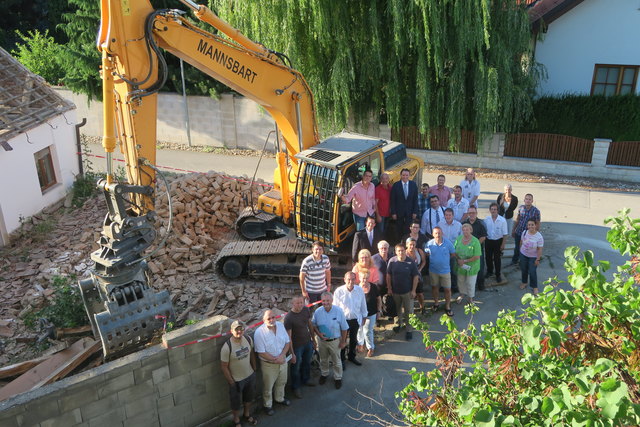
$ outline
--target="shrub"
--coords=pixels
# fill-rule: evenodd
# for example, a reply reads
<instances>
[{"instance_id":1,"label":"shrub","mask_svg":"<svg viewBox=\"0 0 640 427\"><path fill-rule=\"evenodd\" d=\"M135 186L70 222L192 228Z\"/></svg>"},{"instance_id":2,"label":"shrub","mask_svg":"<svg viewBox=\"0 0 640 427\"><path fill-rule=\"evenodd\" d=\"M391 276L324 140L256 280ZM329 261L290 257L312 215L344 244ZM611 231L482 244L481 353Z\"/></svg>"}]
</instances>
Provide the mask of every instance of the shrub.
<instances>
[{"instance_id":1,"label":"shrub","mask_svg":"<svg viewBox=\"0 0 640 427\"><path fill-rule=\"evenodd\" d=\"M432 339L425 324L413 317L414 326L423 330L425 346L437 352L436 369L430 372L411 371L412 382L396 396L401 398L400 408L407 422L413 425L431 425L448 426L471 425L483 426L496 425L536 426L545 425L640 425L640 294L634 282L632 260L620 267L611 281L603 274L610 268L607 261L596 262L591 251L581 252L576 246L565 249L565 267L569 273L570 290L556 289L557 279L549 280L543 292L536 298L529 294L523 296L524 312L500 311L496 322L483 325L478 331L472 323L460 331L453 321L444 315L441 321L450 331L440 342ZM637 256L640 245L640 219L629 220L627 209L616 218L609 218L605 221L613 225L607 239L622 253ZM462 366L464 358L472 360L469 369ZM476 312L478 307L468 306L468 312Z\"/></svg>"},{"instance_id":2,"label":"shrub","mask_svg":"<svg viewBox=\"0 0 640 427\"><path fill-rule=\"evenodd\" d=\"M41 34L38 30L28 31L26 36L17 29L16 34L24 43L17 45L17 49L10 51L16 58L21 63L32 72L44 78L49 84L58 85L64 76L64 69L61 65L59 60L60 56L60 46L55 42L53 37L49 36L48 30Z\"/></svg>"},{"instance_id":3,"label":"shrub","mask_svg":"<svg viewBox=\"0 0 640 427\"><path fill-rule=\"evenodd\" d=\"M25 319L25 323L29 326L34 327L36 319L45 318L59 328L71 328L85 325L89 323L82 299L78 287L70 284L76 279L73 277L54 276L52 280L52 284L54 291L54 295L50 303L40 310L30 315Z\"/></svg>"},{"instance_id":4,"label":"shrub","mask_svg":"<svg viewBox=\"0 0 640 427\"><path fill-rule=\"evenodd\" d=\"M533 107L535 120L521 128L520 132L545 133L556 133L589 139L598 138L609 138L615 141L640 141L640 95L604 96L576 95L567 94L559 97L542 97L534 101Z\"/></svg>"}]
</instances>

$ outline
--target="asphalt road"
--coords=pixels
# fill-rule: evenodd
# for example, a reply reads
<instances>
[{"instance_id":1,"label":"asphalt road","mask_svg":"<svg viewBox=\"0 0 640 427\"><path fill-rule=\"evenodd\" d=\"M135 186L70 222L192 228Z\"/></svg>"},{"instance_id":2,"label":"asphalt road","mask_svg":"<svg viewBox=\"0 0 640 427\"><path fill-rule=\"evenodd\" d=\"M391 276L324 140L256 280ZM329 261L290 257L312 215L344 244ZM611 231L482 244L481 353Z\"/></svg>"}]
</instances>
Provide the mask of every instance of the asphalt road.
<instances>
[{"instance_id":1,"label":"asphalt road","mask_svg":"<svg viewBox=\"0 0 640 427\"><path fill-rule=\"evenodd\" d=\"M409 382L407 371L413 367L422 370L434 369L433 354L427 353L419 334L415 334L411 342L405 342L403 334L388 340L376 347L376 356L370 359L360 358L364 363L360 368L348 362L343 379L343 387L336 391L331 380L322 386L305 389L303 399L293 399L289 408L276 407L276 414L271 417L259 413L260 426L302 425L313 426L348 426L371 422L375 417L394 424L393 418L397 411L394 394ZM623 258L609 247L605 239L607 230L603 223L604 219L625 207L631 208L632 216L640 217L640 192L629 193L590 190L561 184L513 182L513 193L522 200L527 192L534 194L534 204L542 211L542 232L545 239L544 257L538 271L539 282L554 276L565 279L567 274L563 267L565 247L575 245L594 251L596 259L609 260L614 266L624 262ZM238 176L243 175L252 176L256 167L257 157L226 156L186 151L159 150L157 160L158 165L200 172L212 170ZM503 271L509 283L475 295L481 308L472 321L477 325L494 321L499 310L520 308L523 291L519 289L519 271L507 266ZM479 217L484 218L488 213L488 206L502 190L506 181L479 177L481 191ZM263 160L257 176L270 182L276 160L268 158ZM445 332L439 321L440 313L427 318L432 334L441 335ZM455 320L460 327L470 321L461 308L454 304ZM463 170L457 176L447 176L447 185L453 186L463 180ZM424 173L424 182L436 183L436 174ZM94 170L100 170L104 160L99 159ZM100 152L100 146L91 146L94 155ZM369 414L367 419L362 419L363 414Z\"/></svg>"}]
</instances>

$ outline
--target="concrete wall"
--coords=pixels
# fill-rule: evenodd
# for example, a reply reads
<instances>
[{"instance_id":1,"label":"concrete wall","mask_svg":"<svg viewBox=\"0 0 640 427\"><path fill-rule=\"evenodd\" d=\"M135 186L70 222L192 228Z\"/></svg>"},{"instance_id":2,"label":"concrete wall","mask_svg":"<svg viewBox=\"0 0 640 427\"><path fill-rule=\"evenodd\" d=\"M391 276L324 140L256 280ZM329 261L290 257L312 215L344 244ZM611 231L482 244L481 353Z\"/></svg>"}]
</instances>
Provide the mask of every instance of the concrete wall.
<instances>
[{"instance_id":1,"label":"concrete wall","mask_svg":"<svg viewBox=\"0 0 640 427\"><path fill-rule=\"evenodd\" d=\"M505 134L499 132L485 141L479 154L452 153L440 151L409 149L409 152L424 159L426 164L439 164L460 167L461 169L471 167L542 174L551 174L577 177L589 177L640 183L640 168L631 167L606 165L607 155L611 140L599 139L595 140L591 164L512 157L504 157Z\"/></svg>"},{"instance_id":2,"label":"concrete wall","mask_svg":"<svg viewBox=\"0 0 640 427\"><path fill-rule=\"evenodd\" d=\"M275 128L275 123L269 114L256 103L246 98L224 93L219 100L201 96L187 96L192 145L262 150L267 134ZM157 140L164 142L188 144L183 96L172 93L159 93L158 99ZM85 95L75 94L66 89L56 88L58 94L76 104L78 117L87 117L87 123L81 130L83 134L101 137L103 133L102 124L102 103L97 101L88 102ZM273 151L273 142L268 148Z\"/></svg>"},{"instance_id":3,"label":"concrete wall","mask_svg":"<svg viewBox=\"0 0 640 427\"><path fill-rule=\"evenodd\" d=\"M640 3L636 0L585 0L549 25L547 33L543 35L543 40L536 43L535 59L546 66L548 79L540 84L538 94L543 95L561 94L566 92L585 94L590 93L595 64L640 65L640 23ZM640 94L640 88L637 84L636 89Z\"/></svg>"},{"instance_id":4,"label":"concrete wall","mask_svg":"<svg viewBox=\"0 0 640 427\"><path fill-rule=\"evenodd\" d=\"M77 121L75 110L71 110L44 123L35 128L16 136L7 143L14 149L10 151L0 150L0 180L3 184L0 188L0 228L4 224L4 229L0 230L0 234L5 235L14 231L20 226L20 215L25 218L33 215L64 198L72 186L75 178L79 171L76 143L75 125ZM51 146L53 162L57 183L42 193L38 178L34 153Z\"/></svg>"},{"instance_id":5,"label":"concrete wall","mask_svg":"<svg viewBox=\"0 0 640 427\"><path fill-rule=\"evenodd\" d=\"M169 350L158 345L30 392L20 394L0 403L0 424L4 427L29 426L52 427L56 426L65 427L77 426L98 427L130 426L134 427L157 426L194 426L223 415L229 411L229 402L226 381L220 369L219 356L221 346L226 341L224 337ZM165 338L170 347L230 330L230 320L224 316L216 316L169 333Z\"/></svg>"}]
</instances>

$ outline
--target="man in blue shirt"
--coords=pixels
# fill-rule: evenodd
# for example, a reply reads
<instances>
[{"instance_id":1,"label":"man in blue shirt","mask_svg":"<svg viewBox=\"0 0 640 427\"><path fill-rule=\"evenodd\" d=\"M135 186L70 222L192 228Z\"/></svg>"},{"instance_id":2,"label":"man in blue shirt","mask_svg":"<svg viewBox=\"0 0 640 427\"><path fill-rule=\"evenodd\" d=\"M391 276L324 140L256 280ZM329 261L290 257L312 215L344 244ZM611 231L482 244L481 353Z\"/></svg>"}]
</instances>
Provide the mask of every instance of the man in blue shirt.
<instances>
[{"instance_id":1,"label":"man in blue shirt","mask_svg":"<svg viewBox=\"0 0 640 427\"><path fill-rule=\"evenodd\" d=\"M433 233L434 239L430 240L425 246L424 251L429 256L430 264L429 270L430 272L430 279L432 287L432 294L434 301L432 309L435 313L439 308L439 287L444 288L445 304L445 312L449 317L453 316L453 312L451 309L451 271L450 262L451 258L455 256L455 250L453 244L444 237L441 227L433 227Z\"/></svg>"},{"instance_id":2,"label":"man in blue shirt","mask_svg":"<svg viewBox=\"0 0 640 427\"><path fill-rule=\"evenodd\" d=\"M329 374L329 359L333 364L333 373L336 389L341 388L343 370L340 356L340 352L346 345L347 333L349 326L346 320L343 310L339 307L333 305L333 295L329 292L324 291L321 296L322 307L315 310L312 321L315 333L317 336L321 375L319 382L320 386L325 383Z\"/></svg>"}]
</instances>

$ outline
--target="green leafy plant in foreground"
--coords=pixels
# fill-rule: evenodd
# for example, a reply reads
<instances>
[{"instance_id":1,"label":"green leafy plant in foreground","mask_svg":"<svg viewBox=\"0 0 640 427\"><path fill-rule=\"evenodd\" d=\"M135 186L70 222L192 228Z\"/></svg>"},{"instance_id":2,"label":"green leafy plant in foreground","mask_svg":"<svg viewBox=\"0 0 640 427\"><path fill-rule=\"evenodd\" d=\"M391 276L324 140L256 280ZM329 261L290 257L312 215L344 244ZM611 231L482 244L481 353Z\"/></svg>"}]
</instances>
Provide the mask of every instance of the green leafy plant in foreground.
<instances>
[{"instance_id":1,"label":"green leafy plant in foreground","mask_svg":"<svg viewBox=\"0 0 640 427\"><path fill-rule=\"evenodd\" d=\"M501 311L495 323L482 324L479 331L472 323L460 330L450 318L443 316L441 321L450 332L438 342L429 334L427 325L413 317L411 324L424 331L424 342L427 348L436 352L436 368L430 372L410 371L412 382L396 395L401 399L400 408L406 422L412 425L458 426L462 425L491 426L511 425L516 426L611 426L640 424L640 294L634 281L633 260L620 267L609 281L604 274L610 267L607 261L595 261L592 251L581 252L576 246L565 249L565 267L569 273L567 290L556 288L557 279L550 279L537 299L529 293L522 298L523 312ZM617 218L609 218L605 221L613 225L607 239L622 253L637 257L640 246L640 220L628 218L629 210L623 210ZM477 306L467 306L467 312L477 312Z\"/></svg>"}]
</instances>

